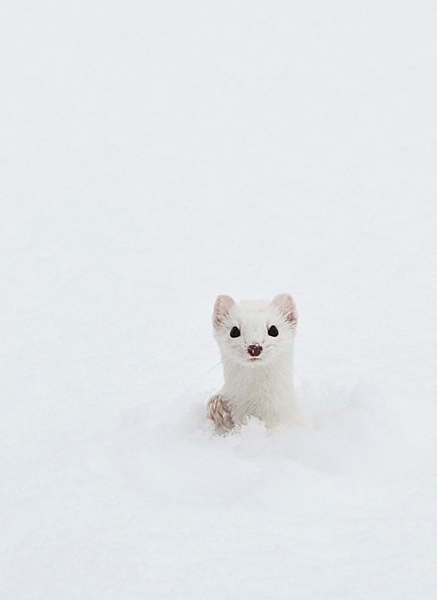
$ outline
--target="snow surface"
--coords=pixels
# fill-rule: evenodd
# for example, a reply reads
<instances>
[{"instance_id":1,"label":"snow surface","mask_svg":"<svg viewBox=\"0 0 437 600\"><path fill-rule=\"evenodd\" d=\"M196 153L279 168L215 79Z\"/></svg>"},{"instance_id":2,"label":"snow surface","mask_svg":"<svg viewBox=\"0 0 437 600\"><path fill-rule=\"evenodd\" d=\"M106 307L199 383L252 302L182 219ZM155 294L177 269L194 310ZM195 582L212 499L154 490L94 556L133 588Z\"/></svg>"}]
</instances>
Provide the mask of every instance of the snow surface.
<instances>
[{"instance_id":1,"label":"snow surface","mask_svg":"<svg viewBox=\"0 0 437 600\"><path fill-rule=\"evenodd\" d=\"M433 0L326 2L168 0L72 2L5 0L0 8L1 236L0 596L4 600L285 599L433 599L437 598L437 448L436 440L437 272L437 79L436 48L437 6ZM271 298L282 291L294 294L299 312L295 370L299 403L314 424L313 430L279 428L269 433L255 418L227 438L215 436L204 416L204 403L221 385L222 377L210 322L213 303L219 292L242 298Z\"/></svg>"}]
</instances>

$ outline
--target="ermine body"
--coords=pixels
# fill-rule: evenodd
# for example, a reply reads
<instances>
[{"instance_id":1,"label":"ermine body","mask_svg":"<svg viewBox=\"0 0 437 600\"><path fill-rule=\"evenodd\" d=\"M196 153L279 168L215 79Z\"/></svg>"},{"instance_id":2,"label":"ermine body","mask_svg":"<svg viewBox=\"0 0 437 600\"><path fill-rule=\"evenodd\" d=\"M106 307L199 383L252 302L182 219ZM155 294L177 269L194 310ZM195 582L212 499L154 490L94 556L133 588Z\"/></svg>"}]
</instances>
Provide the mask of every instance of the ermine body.
<instances>
[{"instance_id":1,"label":"ermine body","mask_svg":"<svg viewBox=\"0 0 437 600\"><path fill-rule=\"evenodd\" d=\"M272 302L258 301L247 301L236 303L230 296L219 296L216 301L213 314L214 335L221 352L225 383L219 393L208 402L208 416L212 419L219 430L227 430L240 423L248 416L256 416L270 428L280 424L302 425L306 422L294 400L293 373L293 351L297 320L297 313L294 301L289 294L280 294Z\"/></svg>"}]
</instances>

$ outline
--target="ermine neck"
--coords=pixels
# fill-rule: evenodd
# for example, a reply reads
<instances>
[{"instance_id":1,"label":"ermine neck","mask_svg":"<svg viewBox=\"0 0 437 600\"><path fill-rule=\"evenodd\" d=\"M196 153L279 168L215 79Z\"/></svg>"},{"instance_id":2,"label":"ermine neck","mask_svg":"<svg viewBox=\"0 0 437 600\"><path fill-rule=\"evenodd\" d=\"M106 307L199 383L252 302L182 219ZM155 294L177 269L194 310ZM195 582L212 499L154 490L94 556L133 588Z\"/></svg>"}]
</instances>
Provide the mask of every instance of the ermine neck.
<instances>
[{"instance_id":1,"label":"ermine neck","mask_svg":"<svg viewBox=\"0 0 437 600\"><path fill-rule=\"evenodd\" d=\"M232 390L233 394L259 393L261 395L268 394L275 390L282 389L285 391L293 388L292 357L286 357L282 358L277 357L274 361L265 365L260 364L254 365L241 365L234 363L224 363L224 370L225 388Z\"/></svg>"}]
</instances>

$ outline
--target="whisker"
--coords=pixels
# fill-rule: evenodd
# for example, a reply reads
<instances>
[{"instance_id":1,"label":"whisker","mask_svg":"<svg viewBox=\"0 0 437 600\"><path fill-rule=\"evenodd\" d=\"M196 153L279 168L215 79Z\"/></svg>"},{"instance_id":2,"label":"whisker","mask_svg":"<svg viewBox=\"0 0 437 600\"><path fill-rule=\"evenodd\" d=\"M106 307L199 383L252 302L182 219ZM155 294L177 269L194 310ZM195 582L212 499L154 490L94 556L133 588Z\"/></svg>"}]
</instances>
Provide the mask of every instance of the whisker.
<instances>
[{"instance_id":1,"label":"whisker","mask_svg":"<svg viewBox=\"0 0 437 600\"><path fill-rule=\"evenodd\" d=\"M197 387L198 387L201 382L213 371L221 364L221 361L220 361L214 365L201 375L197 381L188 389L188 393L190 393Z\"/></svg>"}]
</instances>

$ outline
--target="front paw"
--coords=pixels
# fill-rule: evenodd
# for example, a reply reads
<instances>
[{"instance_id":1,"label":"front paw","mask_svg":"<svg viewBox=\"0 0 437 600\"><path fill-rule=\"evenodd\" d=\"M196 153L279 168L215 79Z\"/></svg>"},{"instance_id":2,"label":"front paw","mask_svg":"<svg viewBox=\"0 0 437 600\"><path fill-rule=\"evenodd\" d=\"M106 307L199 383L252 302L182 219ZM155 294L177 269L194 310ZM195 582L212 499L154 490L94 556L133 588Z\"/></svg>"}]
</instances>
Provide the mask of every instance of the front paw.
<instances>
[{"instance_id":1,"label":"front paw","mask_svg":"<svg viewBox=\"0 0 437 600\"><path fill-rule=\"evenodd\" d=\"M217 430L222 431L226 431L232 429L234 425L229 407L229 403L219 394L212 397L207 404L207 417L213 421Z\"/></svg>"}]
</instances>

